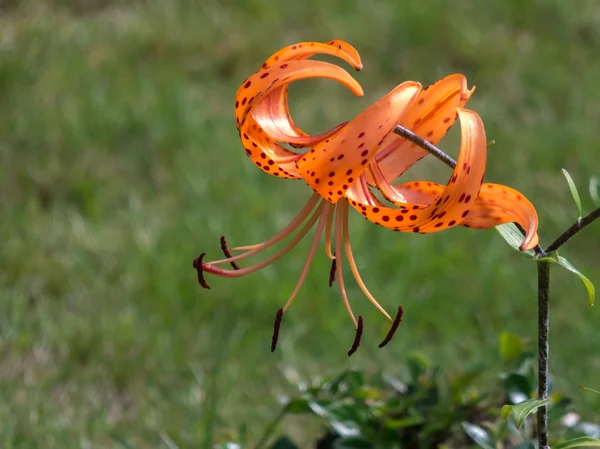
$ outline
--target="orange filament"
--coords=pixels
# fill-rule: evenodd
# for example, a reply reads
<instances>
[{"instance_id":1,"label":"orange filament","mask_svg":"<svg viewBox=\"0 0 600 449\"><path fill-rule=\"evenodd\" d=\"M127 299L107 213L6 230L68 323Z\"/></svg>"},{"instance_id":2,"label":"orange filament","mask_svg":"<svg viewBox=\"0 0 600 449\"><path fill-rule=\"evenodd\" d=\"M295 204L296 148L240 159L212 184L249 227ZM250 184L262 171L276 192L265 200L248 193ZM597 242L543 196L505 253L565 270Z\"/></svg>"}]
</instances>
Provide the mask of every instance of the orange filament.
<instances>
[{"instance_id":1,"label":"orange filament","mask_svg":"<svg viewBox=\"0 0 600 449\"><path fill-rule=\"evenodd\" d=\"M321 203L313 214L303 227L285 247L263 261L249 267L238 270L228 270L219 268L214 265L217 263L229 263L233 260L238 260L246 257L252 253L256 253L265 249L273 244L268 245L263 248L257 248L241 255L215 262L202 264L202 269L206 272L224 277L241 277L258 271L274 262L282 257L297 245L314 225L319 218L325 205ZM282 237L277 240L281 240Z\"/></svg>"},{"instance_id":2,"label":"orange filament","mask_svg":"<svg viewBox=\"0 0 600 449\"><path fill-rule=\"evenodd\" d=\"M320 220L315 234L304 266L296 286L287 302L283 308L284 313L288 309L301 287L305 279L315 254L324 228L329 214L329 210L335 207L327 202L322 208Z\"/></svg>"},{"instance_id":3,"label":"orange filament","mask_svg":"<svg viewBox=\"0 0 600 449\"><path fill-rule=\"evenodd\" d=\"M321 197L317 194L313 194L307 203L295 218L281 231L272 238L267 241L260 244L243 247L232 248L231 251L236 251L248 249L249 251L243 254L225 259L209 262L210 265L215 265L237 261L249 257L262 251L268 248L284 239L297 229L302 222L309 216L311 211L315 208L315 206L319 201Z\"/></svg>"},{"instance_id":4,"label":"orange filament","mask_svg":"<svg viewBox=\"0 0 600 449\"><path fill-rule=\"evenodd\" d=\"M363 292L374 306L391 321L392 319L390 316L376 300L369 291L365 285L360 275L354 259L351 247L348 225L348 202L345 200L340 203L340 209L342 209L343 215L343 234L344 248L346 253L346 257L350 266L352 272L357 283Z\"/></svg>"},{"instance_id":5,"label":"orange filament","mask_svg":"<svg viewBox=\"0 0 600 449\"><path fill-rule=\"evenodd\" d=\"M344 305L356 328L358 328L358 324L350 306L344 284L343 275L343 268L341 263L336 263L336 272L338 284ZM338 207L336 212L335 223L335 250L337 255L342 254L342 230L344 217L342 207Z\"/></svg>"},{"instance_id":6,"label":"orange filament","mask_svg":"<svg viewBox=\"0 0 600 449\"><path fill-rule=\"evenodd\" d=\"M332 254L331 249L331 235L333 224L334 208L330 208L327 215L326 220L325 246L326 253L328 258L335 261L335 255Z\"/></svg>"}]
</instances>

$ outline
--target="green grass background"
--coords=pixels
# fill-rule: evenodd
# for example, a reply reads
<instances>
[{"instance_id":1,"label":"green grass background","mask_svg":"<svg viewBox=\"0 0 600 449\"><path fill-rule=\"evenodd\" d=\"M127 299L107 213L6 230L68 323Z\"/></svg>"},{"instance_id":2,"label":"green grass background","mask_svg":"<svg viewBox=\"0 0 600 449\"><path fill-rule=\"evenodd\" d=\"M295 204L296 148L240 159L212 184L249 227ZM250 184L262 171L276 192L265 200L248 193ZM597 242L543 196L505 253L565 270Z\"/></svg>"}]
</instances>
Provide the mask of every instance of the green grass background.
<instances>
[{"instance_id":1,"label":"green grass background","mask_svg":"<svg viewBox=\"0 0 600 449\"><path fill-rule=\"evenodd\" d=\"M352 213L351 230L357 260L366 283L389 311L403 304L406 318L392 344L380 351L376 346L389 326L348 277L350 301L367 322L363 345L350 360L345 355L355 334L336 291L327 287L329 264L321 250L306 283L284 321L278 352L269 352L273 316L294 287L308 249L307 241L277 264L246 278L229 280L210 277L211 291L198 288L190 261L202 251L219 258L219 235L226 234L231 245L252 244L269 238L296 214L311 192L304 183L268 177L249 162L239 142L233 116L233 98L238 85L274 51L295 41L345 39L360 51L365 69L355 75L367 93L358 99L332 81L306 81L292 87L292 111L298 122L314 133L351 117L402 81L413 78L426 85L452 72L463 72L478 89L469 104L485 121L488 138L497 140L489 153L486 180L507 184L522 191L539 209L541 242L546 245L574 220L575 212L559 168L568 168L581 190L588 210L587 179L600 172L600 4L594 0L508 0L496 1L416 0L388 1L306 0L302 2L190 0L134 1L83 0L5 1L0 1L0 442L2 448L168 447L169 438L181 449L229 439L243 422L254 440L279 408L278 398L295 391L291 377L325 376L350 367L398 371L411 351L420 351L452 372L482 362L498 368L498 332L509 331L536 341L535 265L509 248L494 231L453 230L433 235L396 234L374 226ZM556 388L574 396L578 410L591 420L598 417L599 398L576 389L579 384L600 388L598 310L587 305L585 290L576 277L555 269L551 294L551 368ZM570 241L562 254L599 284L599 225ZM406 178L445 181L450 171L434 160L418 165ZM453 155L458 151L455 131L440 145ZM284 428L299 436L305 424L289 421Z\"/></svg>"}]
</instances>

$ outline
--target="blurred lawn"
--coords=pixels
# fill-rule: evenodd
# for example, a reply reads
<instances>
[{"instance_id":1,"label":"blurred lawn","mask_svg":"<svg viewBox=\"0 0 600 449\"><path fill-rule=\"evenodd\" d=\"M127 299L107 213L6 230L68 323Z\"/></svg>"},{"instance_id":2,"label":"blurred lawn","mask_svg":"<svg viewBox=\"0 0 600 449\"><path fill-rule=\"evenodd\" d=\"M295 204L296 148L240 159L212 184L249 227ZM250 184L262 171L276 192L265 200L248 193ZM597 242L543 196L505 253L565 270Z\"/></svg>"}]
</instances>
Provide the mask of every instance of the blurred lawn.
<instances>
[{"instance_id":1,"label":"blurred lawn","mask_svg":"<svg viewBox=\"0 0 600 449\"><path fill-rule=\"evenodd\" d=\"M0 370L0 446L41 448L164 447L168 436L182 448L225 439L245 421L253 438L276 412L279 396L295 391L283 373L293 367L303 376L325 375L350 367L397 370L410 352L419 351L455 370L483 361L497 367L497 334L506 330L536 341L535 265L508 248L496 233L459 230L424 236L390 233L352 215L351 225L358 263L375 296L390 310L402 303L407 313L393 344L381 351L375 347L389 326L350 281L350 300L367 323L362 347L350 360L345 355L355 333L336 292L327 288L328 260L320 253L305 285L284 322L278 352L269 352L273 316L294 287L308 248L304 243L282 262L248 278L229 281L210 277L211 291L199 289L190 261L201 251L219 257L219 235L226 234L231 245L250 244L269 238L295 214L310 194L303 183L274 179L257 170L245 157L235 129L232 100L239 83L276 49L297 41L343 39L358 47L366 69L355 75L367 91L360 100L330 81L308 81L292 87L293 114L310 131L321 131L353 115L406 78L427 84L458 70L478 89L470 104L485 120L488 137L498 142L490 150L487 180L508 184L522 191L537 205L541 220L541 240L546 245L575 218L560 167L566 167L585 193L588 178L600 171L600 4L594 0L505 0L497 2L434 0L378 1L307 0L303 2L186 0L144 2L84 0L6 1L0 2ZM575 396L579 410L590 419L598 418L599 399L576 389L579 384L599 388L600 340L597 309L588 307L584 288L576 278L556 269L552 289L551 371L555 374L555 388ZM599 225L570 242L562 253L600 285ZM434 160L421 164L410 176L444 181L450 171ZM456 155L456 132L441 147Z\"/></svg>"}]
</instances>

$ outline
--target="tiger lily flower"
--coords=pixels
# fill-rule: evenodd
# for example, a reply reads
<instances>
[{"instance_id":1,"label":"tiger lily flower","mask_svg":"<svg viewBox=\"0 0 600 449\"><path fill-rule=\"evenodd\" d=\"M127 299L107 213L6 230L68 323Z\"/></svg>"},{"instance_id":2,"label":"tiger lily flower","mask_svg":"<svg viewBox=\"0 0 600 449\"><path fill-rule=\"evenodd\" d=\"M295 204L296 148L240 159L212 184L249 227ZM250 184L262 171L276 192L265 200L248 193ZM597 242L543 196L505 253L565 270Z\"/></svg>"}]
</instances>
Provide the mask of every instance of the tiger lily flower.
<instances>
[{"instance_id":1,"label":"tiger lily flower","mask_svg":"<svg viewBox=\"0 0 600 449\"><path fill-rule=\"evenodd\" d=\"M492 185L480 192L486 160L486 141L482 122L477 114L462 108L471 95L463 75L452 75L424 90L419 83L408 81L401 84L349 122L343 123L320 135L310 136L296 126L288 112L287 87L293 81L316 77L334 79L347 87L356 95L363 95L362 88L346 71L332 64L306 59L316 54L339 56L359 71L362 67L359 55L353 47L343 41L332 41L326 44L306 42L284 48L269 58L256 73L243 82L236 95L235 109L236 121L241 140L247 154L257 167L274 176L303 180L315 191L299 214L277 235L263 243L230 249L241 254L232 257L223 237L221 243L225 258L210 262L203 262L204 253L194 261L200 284L207 289L204 273L227 277L239 277L253 273L276 261L296 246L316 224L316 231L299 279L286 304L277 313L271 350L275 349L282 316L299 292L324 232L326 254L333 262L332 281L336 278L344 305L356 328L356 336L348 355L352 354L360 343L363 320L354 316L347 297L342 266L338 258L344 253L356 282L372 304L394 323L380 347L388 343L401 321L403 312L400 306L394 320L375 299L366 287L358 271L351 248L347 217L350 205L371 221L397 231L428 233L459 225L485 229L504 222L519 222L527 231L524 249L535 245L537 220L533 206L521 195L507 187ZM403 124L434 143L441 139L457 118L460 118L462 137L459 164L446 187L426 182L415 182L396 186L389 183L428 153L392 133L397 124ZM260 253L293 235L288 243L267 259L241 269L237 262ZM378 189L394 207L386 206L373 195L372 188ZM290 151L282 143L302 150ZM230 263L233 269L218 267Z\"/></svg>"}]
</instances>

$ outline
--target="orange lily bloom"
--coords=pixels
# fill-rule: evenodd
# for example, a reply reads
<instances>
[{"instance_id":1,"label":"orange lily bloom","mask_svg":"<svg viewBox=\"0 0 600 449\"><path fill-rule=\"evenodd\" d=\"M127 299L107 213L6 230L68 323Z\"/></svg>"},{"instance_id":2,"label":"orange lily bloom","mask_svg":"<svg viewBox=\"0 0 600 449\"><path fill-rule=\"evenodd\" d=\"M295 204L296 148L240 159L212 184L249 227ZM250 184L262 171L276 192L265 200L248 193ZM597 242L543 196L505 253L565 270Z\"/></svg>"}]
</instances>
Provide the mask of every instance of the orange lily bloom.
<instances>
[{"instance_id":1,"label":"orange lily bloom","mask_svg":"<svg viewBox=\"0 0 600 449\"><path fill-rule=\"evenodd\" d=\"M204 252L194 263L200 284L208 289L203 272L225 277L239 277L255 272L276 261L296 246L316 224L316 231L301 275L286 305L278 311L272 345L274 351L281 318L297 294L306 276L324 231L326 255L333 260L332 279L336 278L344 304L357 330L349 356L358 348L362 331L362 317L355 318L347 297L341 264L336 258L344 252L354 277L364 294L388 319L393 320L369 292L359 274L351 249L347 218L350 204L371 221L393 230L424 233L434 232L458 225L484 229L508 222L518 222L528 233L522 249L537 245L537 218L534 207L519 193L507 187L490 184L481 189L486 159L486 141L482 122L477 114L462 108L471 94L462 75L452 75L423 90L420 84L412 81L402 83L351 121L343 123L320 135L310 136L296 126L289 113L287 101L287 84L297 80L316 77L329 78L344 84L356 95L362 95L362 88L346 71L332 64L306 59L316 54L339 56L359 71L362 67L359 55L353 47L343 41L332 41L327 44L306 42L287 47L272 55L258 71L242 83L236 94L235 113L241 140L248 156L262 170L275 176L304 180L315 192L301 211L280 233L264 243L231 249L244 252L232 257L223 238L221 246L227 258L203 263ZM408 127L434 144L441 139L458 116L461 122L462 141L458 164L447 186L422 181L399 185L389 184L428 152L392 133L398 123ZM239 269L236 262L262 252L295 233L290 241L273 255L251 266ZM401 320L403 311L400 307L389 334L379 347L388 343ZM373 195L370 185L376 188L396 207L386 206ZM282 143L306 150L302 152L289 151ZM334 236L335 254L331 251L332 231ZM224 264L232 264L233 270L219 268Z\"/></svg>"}]
</instances>

